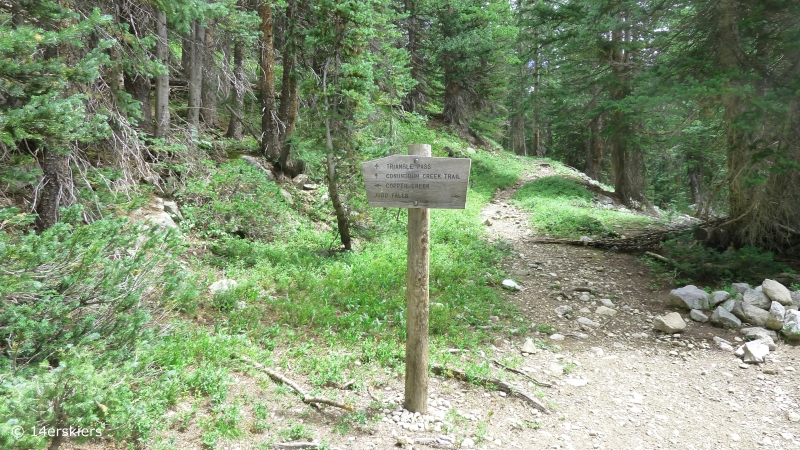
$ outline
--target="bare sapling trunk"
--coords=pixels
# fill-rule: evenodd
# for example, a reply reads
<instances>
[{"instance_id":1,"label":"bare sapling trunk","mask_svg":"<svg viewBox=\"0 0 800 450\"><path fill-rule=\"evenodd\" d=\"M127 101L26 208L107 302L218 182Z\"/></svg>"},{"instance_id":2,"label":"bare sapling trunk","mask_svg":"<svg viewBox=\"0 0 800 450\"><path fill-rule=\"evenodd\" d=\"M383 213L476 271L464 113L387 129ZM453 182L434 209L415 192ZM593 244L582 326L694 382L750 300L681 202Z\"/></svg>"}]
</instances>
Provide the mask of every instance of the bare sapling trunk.
<instances>
[{"instance_id":1,"label":"bare sapling trunk","mask_svg":"<svg viewBox=\"0 0 800 450\"><path fill-rule=\"evenodd\" d=\"M166 15L164 11L156 10L156 35L157 39L155 53L156 58L160 61L163 66L163 72L156 75L155 112L155 123L154 138L166 139L169 135L170 123L169 100L169 49L168 44L167 21Z\"/></svg>"}]
</instances>

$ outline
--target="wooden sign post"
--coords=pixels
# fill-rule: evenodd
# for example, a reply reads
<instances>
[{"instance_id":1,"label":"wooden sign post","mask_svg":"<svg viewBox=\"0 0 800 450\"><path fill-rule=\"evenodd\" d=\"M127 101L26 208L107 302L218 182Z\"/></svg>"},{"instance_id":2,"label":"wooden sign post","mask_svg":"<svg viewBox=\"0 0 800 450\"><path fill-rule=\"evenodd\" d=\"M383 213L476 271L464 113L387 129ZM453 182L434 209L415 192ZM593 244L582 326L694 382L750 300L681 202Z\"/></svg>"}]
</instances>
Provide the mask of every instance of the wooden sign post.
<instances>
[{"instance_id":1,"label":"wooden sign post","mask_svg":"<svg viewBox=\"0 0 800 450\"><path fill-rule=\"evenodd\" d=\"M374 207L408 207L407 305L406 314L407 331L406 352L405 409L423 414L427 413L428 386L429 278L430 229L430 213L428 208L442 208L461 209L465 208L471 160L458 158L431 158L431 146L426 144L409 145L408 155L397 155L361 163L369 204Z\"/></svg>"}]
</instances>

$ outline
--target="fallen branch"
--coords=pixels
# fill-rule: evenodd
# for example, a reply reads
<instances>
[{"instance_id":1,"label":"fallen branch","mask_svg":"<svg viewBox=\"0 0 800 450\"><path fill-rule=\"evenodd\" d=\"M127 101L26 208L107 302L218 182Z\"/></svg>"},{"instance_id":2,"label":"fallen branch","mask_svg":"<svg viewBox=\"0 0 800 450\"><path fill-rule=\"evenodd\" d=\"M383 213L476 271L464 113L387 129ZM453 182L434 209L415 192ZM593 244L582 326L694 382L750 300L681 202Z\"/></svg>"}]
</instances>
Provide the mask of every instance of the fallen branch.
<instances>
[{"instance_id":1,"label":"fallen branch","mask_svg":"<svg viewBox=\"0 0 800 450\"><path fill-rule=\"evenodd\" d=\"M798 231L785 225L781 224L776 224L777 226L778 227L783 230L795 235L800 236L800 231Z\"/></svg>"},{"instance_id":2,"label":"fallen branch","mask_svg":"<svg viewBox=\"0 0 800 450\"><path fill-rule=\"evenodd\" d=\"M281 374L243 355L238 355L238 358L255 368L267 374L272 379L277 382L283 383L291 388L301 396L304 403L309 404L313 406L317 404L324 404L347 410L348 411L354 411L352 406L332 400L311 396L302 389L297 383ZM304 447L296 447L299 448L306 448Z\"/></svg>"},{"instance_id":3,"label":"fallen branch","mask_svg":"<svg viewBox=\"0 0 800 450\"><path fill-rule=\"evenodd\" d=\"M492 362L498 366L510 372L523 376L527 378L534 383L541 386L546 387L552 387L552 384L547 382L542 382L537 380L528 374L524 372L507 366L503 364L498 361L493 359Z\"/></svg>"},{"instance_id":4,"label":"fallen branch","mask_svg":"<svg viewBox=\"0 0 800 450\"><path fill-rule=\"evenodd\" d=\"M494 386L498 390L514 395L529 403L542 412L548 414L552 414L548 407L542 403L532 395L515 386L501 380L494 378L486 378L478 376L468 376L465 372L454 369L447 369L439 365L431 365L431 371L437 375L462 380L471 380L488 385Z\"/></svg>"}]
</instances>

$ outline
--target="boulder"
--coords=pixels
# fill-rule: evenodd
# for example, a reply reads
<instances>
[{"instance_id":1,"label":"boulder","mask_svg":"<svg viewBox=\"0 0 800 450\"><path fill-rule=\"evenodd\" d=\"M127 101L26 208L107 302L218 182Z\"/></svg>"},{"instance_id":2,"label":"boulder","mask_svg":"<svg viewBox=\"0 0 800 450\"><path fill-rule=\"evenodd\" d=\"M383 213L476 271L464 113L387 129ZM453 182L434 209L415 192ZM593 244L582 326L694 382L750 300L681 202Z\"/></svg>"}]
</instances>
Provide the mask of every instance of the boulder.
<instances>
[{"instance_id":1,"label":"boulder","mask_svg":"<svg viewBox=\"0 0 800 450\"><path fill-rule=\"evenodd\" d=\"M710 305L712 308L730 299L731 297L730 293L723 291L716 291L711 293L710 298Z\"/></svg>"},{"instance_id":2,"label":"boulder","mask_svg":"<svg viewBox=\"0 0 800 450\"><path fill-rule=\"evenodd\" d=\"M800 311L795 310L791 310L786 312L784 320L784 325L781 331L788 339L793 340L800 340Z\"/></svg>"},{"instance_id":3,"label":"boulder","mask_svg":"<svg viewBox=\"0 0 800 450\"><path fill-rule=\"evenodd\" d=\"M743 302L750 305L754 306L763 310L769 310L771 304L771 300L767 295L760 291L751 289L747 291L743 294Z\"/></svg>"},{"instance_id":4,"label":"boulder","mask_svg":"<svg viewBox=\"0 0 800 450\"><path fill-rule=\"evenodd\" d=\"M309 181L309 178L307 174L299 174L292 179L292 183L297 187L299 188L301 187Z\"/></svg>"},{"instance_id":5,"label":"boulder","mask_svg":"<svg viewBox=\"0 0 800 450\"><path fill-rule=\"evenodd\" d=\"M680 314L675 311L664 316L657 316L653 321L654 328L669 334L673 334L682 331L686 328L686 324Z\"/></svg>"},{"instance_id":6,"label":"boulder","mask_svg":"<svg viewBox=\"0 0 800 450\"><path fill-rule=\"evenodd\" d=\"M709 309L709 301L710 297L708 293L700 289L693 285L688 285L682 288L672 290L669 295L670 303L673 306L688 309L694 309L705 310Z\"/></svg>"},{"instance_id":7,"label":"boulder","mask_svg":"<svg viewBox=\"0 0 800 450\"><path fill-rule=\"evenodd\" d=\"M183 217L179 208L176 202L172 201L164 201L163 205L164 211L168 213L172 218L179 221L183 220Z\"/></svg>"},{"instance_id":8,"label":"boulder","mask_svg":"<svg viewBox=\"0 0 800 450\"><path fill-rule=\"evenodd\" d=\"M766 324L769 317L769 312L762 309L746 303L737 303L733 310L733 314L743 321L759 327L764 327Z\"/></svg>"},{"instance_id":9,"label":"boulder","mask_svg":"<svg viewBox=\"0 0 800 450\"><path fill-rule=\"evenodd\" d=\"M734 315L723 307L719 305L715 310L712 315L710 320L712 324L725 328L739 328L741 325L741 320Z\"/></svg>"},{"instance_id":10,"label":"boulder","mask_svg":"<svg viewBox=\"0 0 800 450\"><path fill-rule=\"evenodd\" d=\"M798 308L800 308L800 291L795 291L791 293L792 303L792 305Z\"/></svg>"},{"instance_id":11,"label":"boulder","mask_svg":"<svg viewBox=\"0 0 800 450\"><path fill-rule=\"evenodd\" d=\"M782 284L774 280L769 279L765 279L762 284L762 290L771 300L779 303L782 305L787 306L792 304L791 292Z\"/></svg>"},{"instance_id":12,"label":"boulder","mask_svg":"<svg viewBox=\"0 0 800 450\"><path fill-rule=\"evenodd\" d=\"M785 309L783 305L776 301L773 301L768 314L769 314L766 324L766 328L773 330L782 330L784 322Z\"/></svg>"},{"instance_id":13,"label":"boulder","mask_svg":"<svg viewBox=\"0 0 800 450\"><path fill-rule=\"evenodd\" d=\"M159 228L177 228L177 225L167 212L161 212L157 214L147 216L147 221Z\"/></svg>"},{"instance_id":14,"label":"boulder","mask_svg":"<svg viewBox=\"0 0 800 450\"><path fill-rule=\"evenodd\" d=\"M703 312L699 310L694 309L690 311L690 318L695 321L703 323L707 322L710 319Z\"/></svg>"},{"instance_id":15,"label":"boulder","mask_svg":"<svg viewBox=\"0 0 800 450\"><path fill-rule=\"evenodd\" d=\"M725 309L726 311L731 312L733 309L736 302L737 301L733 299L729 299L717 306L719 306Z\"/></svg>"},{"instance_id":16,"label":"boulder","mask_svg":"<svg viewBox=\"0 0 800 450\"><path fill-rule=\"evenodd\" d=\"M733 283L731 286L734 291L738 294L743 294L748 290L750 290L750 285L746 283Z\"/></svg>"},{"instance_id":17,"label":"boulder","mask_svg":"<svg viewBox=\"0 0 800 450\"><path fill-rule=\"evenodd\" d=\"M740 330L745 337L746 340L752 340L761 339L767 337L773 340L773 341L777 340L777 332L761 327L747 327Z\"/></svg>"}]
</instances>

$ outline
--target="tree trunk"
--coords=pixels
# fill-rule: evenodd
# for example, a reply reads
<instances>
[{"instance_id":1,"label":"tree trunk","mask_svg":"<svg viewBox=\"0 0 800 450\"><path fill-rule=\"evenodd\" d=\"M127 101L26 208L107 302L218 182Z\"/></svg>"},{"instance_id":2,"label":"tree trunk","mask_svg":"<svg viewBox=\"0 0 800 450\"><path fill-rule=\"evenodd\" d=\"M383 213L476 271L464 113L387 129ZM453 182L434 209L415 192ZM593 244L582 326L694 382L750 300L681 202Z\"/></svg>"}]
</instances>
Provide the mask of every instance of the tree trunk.
<instances>
[{"instance_id":1,"label":"tree trunk","mask_svg":"<svg viewBox=\"0 0 800 450\"><path fill-rule=\"evenodd\" d=\"M611 119L611 126L614 131L611 141L611 157L612 175L616 194L623 203L633 208L651 207L644 195L643 161L641 157L641 151L638 146L630 142L630 137L634 135L630 117L620 107L613 111ZM611 93L611 99L616 102L623 101L629 95L630 69L624 47L624 34L623 29L612 30L612 39L611 66L615 84Z\"/></svg>"},{"instance_id":2,"label":"tree trunk","mask_svg":"<svg viewBox=\"0 0 800 450\"><path fill-rule=\"evenodd\" d=\"M234 77L232 81L232 112L226 136L238 141L242 139L242 124L239 118L243 118L245 85L247 81L244 67L245 53L245 44L238 40L234 43L234 48L233 55Z\"/></svg>"},{"instance_id":3,"label":"tree trunk","mask_svg":"<svg viewBox=\"0 0 800 450\"><path fill-rule=\"evenodd\" d=\"M156 76L155 109L155 123L154 138L166 139L169 135L170 123L169 100L169 49L168 44L167 21L166 15L164 11L156 10L156 34L157 40L155 52L155 57L162 63L164 72L160 73Z\"/></svg>"},{"instance_id":4,"label":"tree trunk","mask_svg":"<svg viewBox=\"0 0 800 450\"><path fill-rule=\"evenodd\" d=\"M589 125L589 135L586 140L586 163L584 171L586 175L595 180L599 181L600 173L602 166L602 161L604 150L602 137L600 133L602 129L602 114L598 114L591 119ZM596 107L596 101L593 99L588 108L592 109Z\"/></svg>"},{"instance_id":5,"label":"tree trunk","mask_svg":"<svg viewBox=\"0 0 800 450\"><path fill-rule=\"evenodd\" d=\"M298 174L298 164L294 163L291 157L291 145L290 140L295 130L298 107L298 88L296 67L297 57L297 41L296 30L294 25L296 4L296 0L289 0L286 11L287 24L286 37L284 45L281 101L279 114L280 120L283 124L283 132L280 137L281 149L278 165L283 172L294 176Z\"/></svg>"},{"instance_id":6,"label":"tree trunk","mask_svg":"<svg viewBox=\"0 0 800 450\"><path fill-rule=\"evenodd\" d=\"M726 134L727 158L727 166L729 181L729 213L731 217L738 217L748 212L752 202L752 196L751 189L746 186L745 181L749 164L749 157L743 131L735 124L736 120L744 111L739 91L741 84L739 80L732 79L726 83L721 99L725 110L724 115L724 125ZM735 72L739 66L739 47L738 10L739 6L737 0L719 0L718 5L718 42L717 55L721 70L728 72ZM736 241L738 236L733 237Z\"/></svg>"},{"instance_id":7,"label":"tree trunk","mask_svg":"<svg viewBox=\"0 0 800 450\"><path fill-rule=\"evenodd\" d=\"M335 165L335 159L333 153L329 152L327 155L327 174L329 191L336 215L337 219L337 224L340 238L345 250L351 250L351 238L349 232L349 224L346 210L340 199L336 178ZM329 119L326 119L326 124L327 132L330 133L329 123Z\"/></svg>"},{"instance_id":8,"label":"tree trunk","mask_svg":"<svg viewBox=\"0 0 800 450\"><path fill-rule=\"evenodd\" d=\"M537 45L535 53L534 68L534 84L533 107L533 124L532 147L532 152L536 157L541 158L545 156L544 148L541 144L540 133L541 128L540 121L540 97L539 93L540 89L540 53Z\"/></svg>"},{"instance_id":9,"label":"tree trunk","mask_svg":"<svg viewBox=\"0 0 800 450\"><path fill-rule=\"evenodd\" d=\"M39 197L35 207L37 215L35 223L37 233L40 233L52 226L59 220L59 207L67 205L74 197L72 191L72 179L69 164L69 153L56 151L42 146L35 153L43 174L39 190Z\"/></svg>"},{"instance_id":10,"label":"tree trunk","mask_svg":"<svg viewBox=\"0 0 800 450\"><path fill-rule=\"evenodd\" d=\"M513 152L519 155L527 156L527 152L525 130L525 118L524 113L519 112L511 117L511 148Z\"/></svg>"},{"instance_id":11,"label":"tree trunk","mask_svg":"<svg viewBox=\"0 0 800 450\"><path fill-rule=\"evenodd\" d=\"M221 81L215 60L215 37L213 24L210 24L205 30L201 51L203 55L203 67L201 101L200 119L208 128L217 129L220 127L217 111L218 94Z\"/></svg>"},{"instance_id":12,"label":"tree trunk","mask_svg":"<svg viewBox=\"0 0 800 450\"><path fill-rule=\"evenodd\" d=\"M149 77L144 74L136 73L130 73L126 71L124 75L124 80L125 90L136 100L140 102L141 108L141 118L138 124L140 129L151 136L153 133L153 118L151 101L150 97L151 91L151 83Z\"/></svg>"},{"instance_id":13,"label":"tree trunk","mask_svg":"<svg viewBox=\"0 0 800 450\"><path fill-rule=\"evenodd\" d=\"M273 33L273 14L271 2L267 1L261 8L261 44L260 67L260 78L259 82L261 106L261 152L270 160L277 161L280 155L279 137L281 133L275 97L275 84L274 75L275 63Z\"/></svg>"},{"instance_id":14,"label":"tree trunk","mask_svg":"<svg viewBox=\"0 0 800 450\"><path fill-rule=\"evenodd\" d=\"M406 21L408 41L407 48L410 60L410 77L416 81L416 85L411 89L403 100L402 106L405 111L414 112L418 104L424 103L424 96L422 90L422 60L419 54L420 49L419 36L420 30L417 4L417 0L405 0L405 12L409 15Z\"/></svg>"},{"instance_id":15,"label":"tree trunk","mask_svg":"<svg viewBox=\"0 0 800 450\"><path fill-rule=\"evenodd\" d=\"M202 79L204 60L203 44L205 40L205 29L199 21L195 20L192 25L192 32L189 56L187 63L189 67L188 76L188 97L187 122L195 131L199 130L202 86Z\"/></svg>"}]
</instances>

